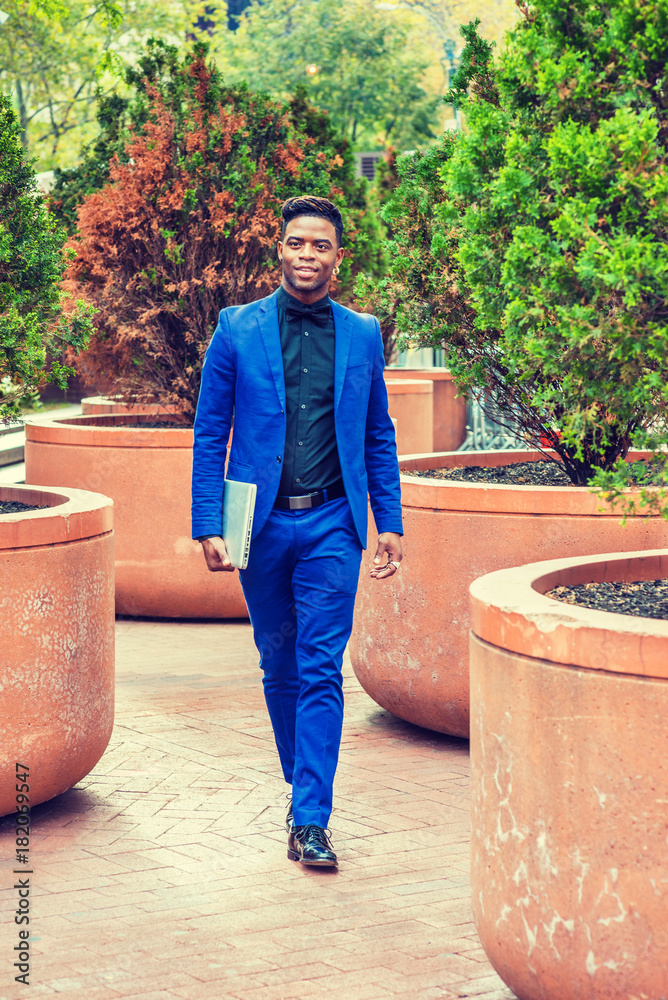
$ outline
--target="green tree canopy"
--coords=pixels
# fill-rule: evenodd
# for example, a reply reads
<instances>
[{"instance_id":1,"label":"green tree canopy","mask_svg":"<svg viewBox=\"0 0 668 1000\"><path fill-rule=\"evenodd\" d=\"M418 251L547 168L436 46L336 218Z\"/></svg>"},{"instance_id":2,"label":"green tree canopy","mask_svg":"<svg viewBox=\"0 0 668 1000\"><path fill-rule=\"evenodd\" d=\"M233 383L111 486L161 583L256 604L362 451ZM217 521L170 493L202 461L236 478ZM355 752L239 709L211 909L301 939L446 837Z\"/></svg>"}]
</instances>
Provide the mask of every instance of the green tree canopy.
<instances>
[{"instance_id":1,"label":"green tree canopy","mask_svg":"<svg viewBox=\"0 0 668 1000\"><path fill-rule=\"evenodd\" d=\"M450 99L465 112L467 128L429 153L400 166L404 179L388 211L394 230L392 277L403 329L421 343L443 344L460 383L492 398L517 419L532 443L547 440L562 458L574 482L586 483L598 469L598 483L619 486L626 478L624 459L632 443L652 445L661 466L660 443L667 441L666 408L668 401L668 170L666 143L668 136L668 0L606 0L535 0L511 34L495 66L490 48L470 25L463 30L467 43Z\"/></svg>"},{"instance_id":2,"label":"green tree canopy","mask_svg":"<svg viewBox=\"0 0 668 1000\"><path fill-rule=\"evenodd\" d=\"M64 345L69 344L78 349L84 345L90 326L87 314L75 310L69 321L60 320L61 291L60 284L65 264L63 249L64 232L57 227L36 188L32 163L26 159L20 140L20 126L8 98L0 96L0 419L17 414L20 402L49 380L64 388L69 370L53 360L47 375L44 371L48 353L55 359L59 358Z\"/></svg>"},{"instance_id":3,"label":"green tree canopy","mask_svg":"<svg viewBox=\"0 0 668 1000\"><path fill-rule=\"evenodd\" d=\"M304 84L310 101L329 112L335 127L355 143L392 142L404 148L433 137L440 101L426 92L422 81L428 60L420 51L419 40L427 30L426 23L410 14L385 10L371 0L350 0L335 5L326 0L255 0L243 14L235 33L223 28L214 32L214 45L227 80L248 80L253 89L265 90L284 98Z\"/></svg>"},{"instance_id":4,"label":"green tree canopy","mask_svg":"<svg viewBox=\"0 0 668 1000\"><path fill-rule=\"evenodd\" d=\"M125 63L133 63L149 35L158 33L173 41L185 40L186 31L199 5L192 0L106 0L92 5L84 0L2 0L2 9L9 17L0 28L0 90L12 95L22 129L21 140L32 155L37 156L42 170L75 163L80 146L95 135L96 92L114 86L114 77Z\"/></svg>"}]
</instances>

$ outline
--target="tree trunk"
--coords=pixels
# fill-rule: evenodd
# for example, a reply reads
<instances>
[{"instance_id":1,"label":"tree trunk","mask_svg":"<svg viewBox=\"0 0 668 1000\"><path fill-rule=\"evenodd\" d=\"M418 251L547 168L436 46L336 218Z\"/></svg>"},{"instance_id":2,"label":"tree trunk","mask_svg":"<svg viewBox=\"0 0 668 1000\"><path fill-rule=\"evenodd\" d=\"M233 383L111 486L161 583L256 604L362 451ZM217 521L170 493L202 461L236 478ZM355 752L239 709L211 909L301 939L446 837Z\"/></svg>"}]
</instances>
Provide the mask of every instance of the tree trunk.
<instances>
[{"instance_id":1,"label":"tree trunk","mask_svg":"<svg viewBox=\"0 0 668 1000\"><path fill-rule=\"evenodd\" d=\"M28 138L27 134L28 122L28 116L22 84L20 79L17 79L15 84L21 130L20 138L23 148L27 150L28 144Z\"/></svg>"}]
</instances>

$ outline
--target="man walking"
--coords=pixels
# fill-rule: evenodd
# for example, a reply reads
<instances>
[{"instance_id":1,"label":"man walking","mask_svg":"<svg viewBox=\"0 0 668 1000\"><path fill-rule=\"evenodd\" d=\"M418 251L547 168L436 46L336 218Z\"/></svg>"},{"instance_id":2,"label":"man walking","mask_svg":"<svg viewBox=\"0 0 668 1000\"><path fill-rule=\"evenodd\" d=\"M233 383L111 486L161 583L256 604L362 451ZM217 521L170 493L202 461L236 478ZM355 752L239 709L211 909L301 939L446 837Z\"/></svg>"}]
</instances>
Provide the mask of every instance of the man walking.
<instances>
[{"instance_id":1,"label":"man walking","mask_svg":"<svg viewBox=\"0 0 668 1000\"><path fill-rule=\"evenodd\" d=\"M206 355L196 419L193 467L193 537L201 541L209 570L232 571L221 533L226 448L234 412L234 431L227 477L258 484L249 565L239 572L263 672L264 692L285 780L293 787L287 819L288 857L307 865L336 866L337 860L326 830L332 807L332 788L338 757L343 716L341 661L351 630L361 555L367 539L367 491L379 537L371 576L382 580L395 574L402 558L400 484L393 425L388 413L379 322L373 317L346 309L328 298L329 284L343 257L343 227L339 210L327 199L307 196L289 199L283 206L283 233L277 251L283 266L282 286L264 300L224 309Z\"/></svg>"}]
</instances>

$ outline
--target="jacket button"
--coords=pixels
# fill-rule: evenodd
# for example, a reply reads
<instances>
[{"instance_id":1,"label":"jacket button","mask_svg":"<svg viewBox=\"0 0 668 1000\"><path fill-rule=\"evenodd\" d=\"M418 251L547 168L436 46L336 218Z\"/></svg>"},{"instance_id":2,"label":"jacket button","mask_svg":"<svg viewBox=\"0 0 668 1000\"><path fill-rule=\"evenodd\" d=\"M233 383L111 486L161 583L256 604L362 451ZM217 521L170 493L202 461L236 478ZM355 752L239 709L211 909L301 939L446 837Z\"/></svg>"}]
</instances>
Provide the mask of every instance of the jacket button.
<instances>
[{"instance_id":1,"label":"jacket button","mask_svg":"<svg viewBox=\"0 0 668 1000\"><path fill-rule=\"evenodd\" d=\"M277 463L281 463L282 459L281 460L281 456L277 456L277 460L276 458Z\"/></svg>"}]
</instances>

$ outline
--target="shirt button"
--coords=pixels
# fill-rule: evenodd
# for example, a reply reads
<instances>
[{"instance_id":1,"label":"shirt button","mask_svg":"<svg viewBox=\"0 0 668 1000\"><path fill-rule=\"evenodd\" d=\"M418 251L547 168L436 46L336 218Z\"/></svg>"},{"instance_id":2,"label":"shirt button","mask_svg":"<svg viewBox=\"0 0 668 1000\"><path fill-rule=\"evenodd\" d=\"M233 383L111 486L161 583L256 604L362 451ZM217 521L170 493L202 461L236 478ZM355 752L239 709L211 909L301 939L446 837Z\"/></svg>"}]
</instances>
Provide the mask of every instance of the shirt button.
<instances>
[{"instance_id":1,"label":"shirt button","mask_svg":"<svg viewBox=\"0 0 668 1000\"><path fill-rule=\"evenodd\" d=\"M306 405L305 404L301 404L301 408L304 409L306 408Z\"/></svg>"},{"instance_id":2,"label":"shirt button","mask_svg":"<svg viewBox=\"0 0 668 1000\"><path fill-rule=\"evenodd\" d=\"M298 483L301 481L300 478L297 478L296 481Z\"/></svg>"},{"instance_id":3,"label":"shirt button","mask_svg":"<svg viewBox=\"0 0 668 1000\"><path fill-rule=\"evenodd\" d=\"M306 369L305 367L303 370L304 373L307 373L308 371L307 367Z\"/></svg>"},{"instance_id":4,"label":"shirt button","mask_svg":"<svg viewBox=\"0 0 668 1000\"><path fill-rule=\"evenodd\" d=\"M298 444L299 446L303 446L303 442L301 441L299 441Z\"/></svg>"},{"instance_id":5,"label":"shirt button","mask_svg":"<svg viewBox=\"0 0 668 1000\"><path fill-rule=\"evenodd\" d=\"M276 461L278 462L276 463L281 463L282 459L281 460L281 456L277 456Z\"/></svg>"},{"instance_id":6,"label":"shirt button","mask_svg":"<svg viewBox=\"0 0 668 1000\"><path fill-rule=\"evenodd\" d=\"M304 335L307 336L309 335L308 331L305 331Z\"/></svg>"}]
</instances>

